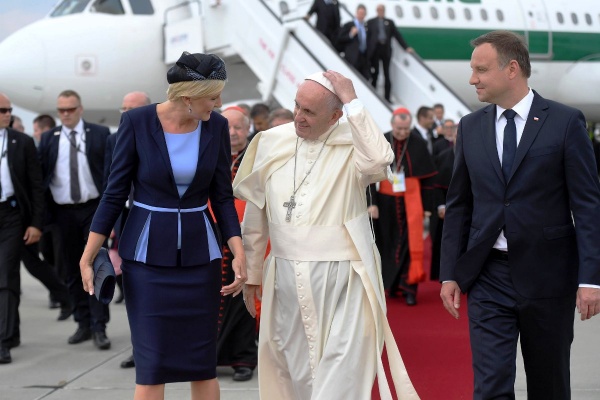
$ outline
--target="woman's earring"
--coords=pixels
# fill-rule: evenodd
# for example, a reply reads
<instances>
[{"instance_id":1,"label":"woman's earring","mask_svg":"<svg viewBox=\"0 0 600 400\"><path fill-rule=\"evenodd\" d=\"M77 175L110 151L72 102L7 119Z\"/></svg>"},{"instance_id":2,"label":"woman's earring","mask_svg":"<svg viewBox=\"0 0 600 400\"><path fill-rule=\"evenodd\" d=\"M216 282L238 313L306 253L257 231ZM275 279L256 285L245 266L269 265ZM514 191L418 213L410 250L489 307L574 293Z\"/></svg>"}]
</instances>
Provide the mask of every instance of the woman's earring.
<instances>
[{"instance_id":1,"label":"woman's earring","mask_svg":"<svg viewBox=\"0 0 600 400\"><path fill-rule=\"evenodd\" d=\"M192 113L191 104L188 105L188 111L190 115Z\"/></svg>"}]
</instances>

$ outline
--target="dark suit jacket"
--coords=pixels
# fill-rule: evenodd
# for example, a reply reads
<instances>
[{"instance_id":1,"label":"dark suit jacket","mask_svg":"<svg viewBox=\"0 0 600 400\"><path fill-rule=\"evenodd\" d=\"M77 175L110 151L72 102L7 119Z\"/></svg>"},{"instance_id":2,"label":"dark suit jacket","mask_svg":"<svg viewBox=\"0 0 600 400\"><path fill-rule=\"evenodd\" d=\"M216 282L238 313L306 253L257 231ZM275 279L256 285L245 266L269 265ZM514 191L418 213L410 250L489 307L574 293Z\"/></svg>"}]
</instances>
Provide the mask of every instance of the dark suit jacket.
<instances>
[{"instance_id":1,"label":"dark suit jacket","mask_svg":"<svg viewBox=\"0 0 600 400\"><path fill-rule=\"evenodd\" d=\"M135 201L151 206L173 209L186 209L204 206L210 198L212 210L216 218L224 240L241 235L237 214L234 206L231 182L231 153L227 120L219 114L213 112L209 121L202 121L199 155L196 173L185 194L180 198L174 178L163 129L156 113L156 104L133 109L123 114L117 134L113 160L107 186L91 226L91 231L108 236L124 206L133 184ZM155 212L135 205L130 212L121 237L119 253L123 259L135 260L136 247L145 225L149 223L149 232L146 263L161 266L177 266L178 214L181 219L181 265L186 266L207 264L210 260L205 215L213 222L208 211L183 213L169 212Z\"/></svg>"},{"instance_id":2,"label":"dark suit jacket","mask_svg":"<svg viewBox=\"0 0 600 400\"><path fill-rule=\"evenodd\" d=\"M395 25L393 20L384 17L385 42L384 45L385 56L390 56L392 51L391 44L392 37L395 38L401 46L405 49L409 47L401 34ZM379 28L378 17L367 20L366 24L367 30L367 43L369 58L372 57L379 41Z\"/></svg>"},{"instance_id":3,"label":"dark suit jacket","mask_svg":"<svg viewBox=\"0 0 600 400\"><path fill-rule=\"evenodd\" d=\"M308 12L307 15L317 14L316 29L322 33L333 43L335 42L337 33L340 27L340 19L339 4L337 0L333 0L331 4L327 4L324 0L315 0Z\"/></svg>"},{"instance_id":4,"label":"dark suit jacket","mask_svg":"<svg viewBox=\"0 0 600 400\"><path fill-rule=\"evenodd\" d=\"M360 55L359 48L359 32L354 37L350 38L350 31L355 25L353 20L343 25L339 32L338 39L338 45L342 48L344 53L344 57L351 65L356 66L359 60ZM366 32L367 36L367 52L368 50L368 32Z\"/></svg>"},{"instance_id":5,"label":"dark suit jacket","mask_svg":"<svg viewBox=\"0 0 600 400\"><path fill-rule=\"evenodd\" d=\"M84 121L84 128L86 132L85 147L85 152L95 186L101 195L103 190L104 168L104 161L106 141L110 134L108 127L91 123ZM44 188L48 189L55 170L58 153L60 134L63 126L58 126L43 133L38 151L42 162Z\"/></svg>"},{"instance_id":6,"label":"dark suit jacket","mask_svg":"<svg viewBox=\"0 0 600 400\"><path fill-rule=\"evenodd\" d=\"M7 151L6 158L11 178L14 188L14 195L17 201L22 218L23 223L25 227L33 226L41 230L43 226L44 200L44 192L42 184L42 174L40 164L36 152L36 148L33 139L27 135L7 127Z\"/></svg>"},{"instance_id":7,"label":"dark suit jacket","mask_svg":"<svg viewBox=\"0 0 600 400\"><path fill-rule=\"evenodd\" d=\"M458 130L453 178L449 188L442 246L442 256L440 280L456 280L462 291L466 292L477 278L494 243L503 228L507 239L512 281L517 292L526 298L546 298L573 295L580 283L600 285L600 186L595 167L592 146L585 128L585 119L580 111L543 98L534 92L534 100L517 150L513 167L507 183L504 178L496 146L495 123L496 105L490 105L462 118Z\"/></svg>"}]
</instances>

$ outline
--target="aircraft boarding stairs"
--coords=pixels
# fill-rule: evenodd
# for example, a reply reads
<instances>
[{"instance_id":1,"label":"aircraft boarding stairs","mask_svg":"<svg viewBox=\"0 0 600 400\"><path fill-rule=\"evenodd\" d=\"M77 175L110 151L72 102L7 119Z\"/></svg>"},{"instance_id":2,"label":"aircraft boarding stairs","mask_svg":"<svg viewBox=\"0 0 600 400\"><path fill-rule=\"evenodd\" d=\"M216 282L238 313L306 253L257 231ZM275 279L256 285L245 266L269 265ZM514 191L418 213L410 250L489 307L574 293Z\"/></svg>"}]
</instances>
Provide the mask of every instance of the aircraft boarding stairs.
<instances>
[{"instance_id":1,"label":"aircraft boarding stairs","mask_svg":"<svg viewBox=\"0 0 600 400\"><path fill-rule=\"evenodd\" d=\"M386 102L361 75L354 70L313 26L302 18L313 1L297 1L290 10L286 2L263 0L223 0L219 7L212 7L206 2L192 1L183 3L181 7L165 17L165 63L173 63L184 50L213 53L225 56L238 54L259 79L258 89L264 102L273 98L283 107L293 109L296 90L305 77L314 72L330 69L335 70L352 79L358 96L368 109L383 132L389 131L392 109L402 104L414 113L423 105L444 104L447 117L458 119L471 111L468 107L415 56L407 52L395 43L391 68L393 105ZM353 18L343 4L341 10L343 23ZM380 82L384 76L380 71ZM281 10L287 12L283 17Z\"/></svg>"}]
</instances>

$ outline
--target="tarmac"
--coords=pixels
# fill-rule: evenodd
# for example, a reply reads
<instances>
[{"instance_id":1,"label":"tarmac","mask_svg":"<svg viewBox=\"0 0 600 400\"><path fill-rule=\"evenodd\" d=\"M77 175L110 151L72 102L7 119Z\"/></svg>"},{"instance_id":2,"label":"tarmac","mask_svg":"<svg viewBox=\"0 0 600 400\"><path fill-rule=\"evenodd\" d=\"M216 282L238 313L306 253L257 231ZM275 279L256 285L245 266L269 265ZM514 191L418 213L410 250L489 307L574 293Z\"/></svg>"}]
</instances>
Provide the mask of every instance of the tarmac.
<instances>
[{"instance_id":1,"label":"tarmac","mask_svg":"<svg viewBox=\"0 0 600 400\"><path fill-rule=\"evenodd\" d=\"M22 267L22 294L20 308L21 330L21 345L11 350L13 360L11 364L0 365L0 400L84 400L133 399L135 373L133 369L120 369L120 362L131 354L131 346L124 304L110 304L111 319L106 332L112 343L110 350L97 350L91 340L77 345L67 345L67 337L74 333L76 326L73 320L57 321L58 309L48 310L48 291ZM572 349L572 400L598 400L600 396L600 316L582 323L576 313L575 338ZM252 380L245 382L233 382L232 369L228 367L218 367L218 374L222 400L259 400L256 372ZM189 383L178 383L166 385L165 400L186 400L190 398ZM525 400L527 396L522 361L519 355L516 386L517 400Z\"/></svg>"}]
</instances>

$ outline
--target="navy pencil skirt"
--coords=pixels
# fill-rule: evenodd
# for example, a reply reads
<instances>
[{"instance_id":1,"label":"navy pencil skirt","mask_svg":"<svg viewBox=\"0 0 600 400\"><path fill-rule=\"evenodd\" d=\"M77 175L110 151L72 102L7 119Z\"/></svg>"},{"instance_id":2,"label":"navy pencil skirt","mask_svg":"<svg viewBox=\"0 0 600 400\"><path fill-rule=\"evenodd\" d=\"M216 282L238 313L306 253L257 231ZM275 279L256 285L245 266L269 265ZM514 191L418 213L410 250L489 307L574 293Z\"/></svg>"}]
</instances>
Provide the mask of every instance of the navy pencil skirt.
<instances>
[{"instance_id":1,"label":"navy pencil skirt","mask_svg":"<svg viewBox=\"0 0 600 400\"><path fill-rule=\"evenodd\" d=\"M217 354L216 350L218 313L220 301L221 277L221 259L215 259L209 264L190 267L159 267L124 259L122 266L125 301L131 333L136 370L136 384L147 385L214 379L216 375Z\"/></svg>"}]
</instances>

